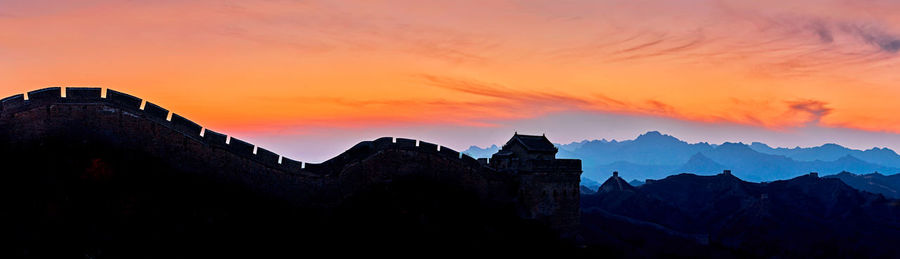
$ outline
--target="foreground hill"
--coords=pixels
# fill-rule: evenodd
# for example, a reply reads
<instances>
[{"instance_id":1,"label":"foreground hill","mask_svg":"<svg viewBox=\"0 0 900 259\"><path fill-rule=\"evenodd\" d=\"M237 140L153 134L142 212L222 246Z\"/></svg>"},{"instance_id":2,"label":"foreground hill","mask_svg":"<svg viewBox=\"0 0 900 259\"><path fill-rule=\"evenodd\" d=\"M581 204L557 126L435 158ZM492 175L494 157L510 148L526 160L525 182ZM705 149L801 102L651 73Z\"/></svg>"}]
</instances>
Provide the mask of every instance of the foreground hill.
<instances>
[{"instance_id":1,"label":"foreground hill","mask_svg":"<svg viewBox=\"0 0 900 259\"><path fill-rule=\"evenodd\" d=\"M725 256L783 257L900 257L900 251L895 245L900 239L900 202L879 195L858 191L837 179L806 175L787 180L764 183L746 182L728 173L709 176L681 174L647 182L639 187L624 186L625 181L615 181L617 188L600 188L597 193L583 196L583 225L587 232L594 232L598 229L608 231L608 224L615 222L624 230L633 227L643 230L626 235L620 233L621 243L627 247L650 247L646 254L652 256L671 255L720 257ZM688 253L680 252L679 246L695 247ZM603 238L588 236L597 240L591 242L603 242ZM675 240L664 244L658 240Z\"/></svg>"},{"instance_id":2,"label":"foreground hill","mask_svg":"<svg viewBox=\"0 0 900 259\"><path fill-rule=\"evenodd\" d=\"M49 88L14 96L0 100L0 156L3 160L4 181L0 181L0 237L7 241L0 251L0 258L207 258L238 257L247 258L300 257L316 254L419 254L420 250L467 253L473 251L501 251L506 254L572 251L576 247L552 225L578 226L577 173L571 183L544 184L539 177L529 178L529 196L523 196L520 176L495 170L450 149L422 141L387 138L361 142L340 155L321 164L303 163L279 156L260 147L203 128L152 103L110 89L103 98L98 88L67 88L63 99L59 88ZM568 209L568 218L553 217L555 212Z\"/></svg>"}]
</instances>

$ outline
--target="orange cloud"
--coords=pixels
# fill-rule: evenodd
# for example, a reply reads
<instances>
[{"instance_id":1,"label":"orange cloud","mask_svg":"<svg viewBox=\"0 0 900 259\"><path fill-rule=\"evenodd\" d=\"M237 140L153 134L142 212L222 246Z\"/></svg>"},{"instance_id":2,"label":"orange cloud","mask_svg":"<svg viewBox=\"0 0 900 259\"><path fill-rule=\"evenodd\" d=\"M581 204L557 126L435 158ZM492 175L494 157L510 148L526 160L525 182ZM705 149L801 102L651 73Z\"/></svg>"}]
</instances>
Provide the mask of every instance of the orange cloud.
<instances>
[{"instance_id":1,"label":"orange cloud","mask_svg":"<svg viewBox=\"0 0 900 259\"><path fill-rule=\"evenodd\" d=\"M662 117L712 123L727 122L779 130L814 125L900 133L898 87L900 6L880 1L877 8L846 2L793 1L787 8L782 1L699 1L688 3L607 0L548 4L525 1L434 2L406 1L383 3L344 1L215 1L123 3L115 1L60 2L33 1L10 4L0 19L0 90L11 94L51 85L97 85L126 91L161 104L217 130L302 133L324 128L362 128L381 125L456 125L494 127L499 120L533 118L562 111L584 111Z\"/></svg>"}]
</instances>

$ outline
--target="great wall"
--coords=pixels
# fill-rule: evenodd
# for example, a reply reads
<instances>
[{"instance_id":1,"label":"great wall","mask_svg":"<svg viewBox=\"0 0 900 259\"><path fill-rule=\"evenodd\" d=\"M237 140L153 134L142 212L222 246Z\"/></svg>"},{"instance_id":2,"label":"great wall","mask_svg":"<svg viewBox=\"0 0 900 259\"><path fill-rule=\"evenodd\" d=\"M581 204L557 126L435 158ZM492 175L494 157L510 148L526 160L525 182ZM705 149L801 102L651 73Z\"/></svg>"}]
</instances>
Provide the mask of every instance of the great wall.
<instances>
[{"instance_id":1,"label":"great wall","mask_svg":"<svg viewBox=\"0 0 900 259\"><path fill-rule=\"evenodd\" d=\"M487 159L476 159L443 146L413 139L386 137L359 143L343 153L322 163L305 163L276 154L266 149L206 128L151 102L111 89L65 87L52 87L7 97L0 101L0 135L6 136L7 145L34 145L51 138L81 143L103 143L109 145L133 147L145 154L151 154L175 168L243 185L254 190L307 207L328 208L337 206L346 198L359 191L399 177L413 175L457 186L477 195L485 202L514 204L520 217L545 223L564 236L573 236L577 230L580 216L578 189L581 170L580 160L555 159L514 161L522 166L492 166Z\"/></svg>"}]
</instances>

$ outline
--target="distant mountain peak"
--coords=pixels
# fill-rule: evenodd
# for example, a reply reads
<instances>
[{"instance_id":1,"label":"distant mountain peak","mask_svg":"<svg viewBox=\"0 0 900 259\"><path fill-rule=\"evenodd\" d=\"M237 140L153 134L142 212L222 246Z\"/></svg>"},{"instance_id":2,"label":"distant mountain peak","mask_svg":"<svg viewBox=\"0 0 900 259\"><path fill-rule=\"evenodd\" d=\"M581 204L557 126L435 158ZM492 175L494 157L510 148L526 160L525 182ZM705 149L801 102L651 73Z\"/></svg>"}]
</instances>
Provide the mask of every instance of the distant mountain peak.
<instances>
[{"instance_id":1,"label":"distant mountain peak","mask_svg":"<svg viewBox=\"0 0 900 259\"><path fill-rule=\"evenodd\" d=\"M649 131L639 135L636 139L645 138L650 138L667 137L671 137L670 135L662 134L661 132L657 131Z\"/></svg>"},{"instance_id":2,"label":"distant mountain peak","mask_svg":"<svg viewBox=\"0 0 900 259\"><path fill-rule=\"evenodd\" d=\"M748 145L738 142L725 142L715 148L719 151L740 152L747 153L757 153L755 150L751 149Z\"/></svg>"},{"instance_id":3,"label":"distant mountain peak","mask_svg":"<svg viewBox=\"0 0 900 259\"><path fill-rule=\"evenodd\" d=\"M632 141L637 144L648 144L652 145L669 144L669 145L674 144L687 144L687 143L673 136L661 133L657 131L650 131L640 135Z\"/></svg>"},{"instance_id":4,"label":"distant mountain peak","mask_svg":"<svg viewBox=\"0 0 900 259\"><path fill-rule=\"evenodd\" d=\"M709 158L703 154L699 152L697 152L683 165L676 171L681 172L704 173L712 173L717 172L724 169L726 167Z\"/></svg>"},{"instance_id":5,"label":"distant mountain peak","mask_svg":"<svg viewBox=\"0 0 900 259\"><path fill-rule=\"evenodd\" d=\"M603 193L607 193L617 191L633 191L636 189L623 179L618 176L618 172L614 172L612 176L605 181L598 189L597 192Z\"/></svg>"},{"instance_id":6,"label":"distant mountain peak","mask_svg":"<svg viewBox=\"0 0 900 259\"><path fill-rule=\"evenodd\" d=\"M649 131L641 135L648 135L652 136L653 135L662 136L663 134L658 131Z\"/></svg>"}]
</instances>

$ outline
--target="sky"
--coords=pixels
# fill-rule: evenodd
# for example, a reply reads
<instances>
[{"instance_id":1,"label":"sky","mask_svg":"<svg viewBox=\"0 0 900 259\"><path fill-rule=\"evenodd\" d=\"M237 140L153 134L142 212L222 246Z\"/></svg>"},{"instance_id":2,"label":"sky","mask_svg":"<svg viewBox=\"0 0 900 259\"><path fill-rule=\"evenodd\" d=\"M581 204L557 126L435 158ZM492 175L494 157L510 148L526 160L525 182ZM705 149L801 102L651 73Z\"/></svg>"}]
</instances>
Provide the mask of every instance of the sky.
<instances>
[{"instance_id":1,"label":"sky","mask_svg":"<svg viewBox=\"0 0 900 259\"><path fill-rule=\"evenodd\" d=\"M6 96L50 86L97 86L129 93L160 105L210 129L237 137L297 160L315 162L326 160L360 141L386 136L415 138L462 150L471 145L503 144L515 131L526 134L546 134L552 141L562 143L591 139L631 139L653 129L691 142L758 141L781 147L808 146L835 143L855 148L887 147L900 150L900 49L900 3L891 0L681 1L618 0L494 1L313 1L265 0L219 1L102 1L0 0L0 95Z\"/></svg>"}]
</instances>

